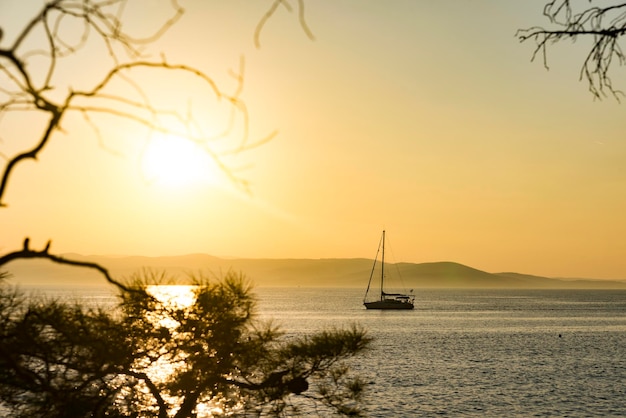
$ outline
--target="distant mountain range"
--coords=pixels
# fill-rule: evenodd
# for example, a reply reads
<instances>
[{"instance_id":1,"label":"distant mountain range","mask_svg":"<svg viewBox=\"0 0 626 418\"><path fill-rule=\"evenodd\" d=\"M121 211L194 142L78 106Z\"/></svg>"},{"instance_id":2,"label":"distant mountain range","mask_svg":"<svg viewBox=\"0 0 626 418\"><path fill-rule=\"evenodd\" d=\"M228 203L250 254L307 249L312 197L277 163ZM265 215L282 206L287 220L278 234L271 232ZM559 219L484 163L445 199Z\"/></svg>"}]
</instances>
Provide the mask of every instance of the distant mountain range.
<instances>
[{"instance_id":1,"label":"distant mountain range","mask_svg":"<svg viewBox=\"0 0 626 418\"><path fill-rule=\"evenodd\" d=\"M203 254L164 257L120 256L85 256L74 254L65 254L67 258L90 261L102 265L117 279L126 278L145 269L158 272L165 271L172 277L178 277L178 283L184 283L189 274L194 275L204 274L210 277L219 277L229 271L242 272L256 286L347 287L366 288L372 267L372 260L366 259L263 259L221 258ZM391 274L398 273L402 280L397 287L409 288L533 288L626 289L626 281L551 278L515 273L490 273L452 262L434 262L430 263L408 263L386 264L386 268ZM96 272L87 269L60 266L44 260L19 260L4 267L12 274L11 283L20 284L68 284L95 285L105 283L103 277Z\"/></svg>"}]
</instances>

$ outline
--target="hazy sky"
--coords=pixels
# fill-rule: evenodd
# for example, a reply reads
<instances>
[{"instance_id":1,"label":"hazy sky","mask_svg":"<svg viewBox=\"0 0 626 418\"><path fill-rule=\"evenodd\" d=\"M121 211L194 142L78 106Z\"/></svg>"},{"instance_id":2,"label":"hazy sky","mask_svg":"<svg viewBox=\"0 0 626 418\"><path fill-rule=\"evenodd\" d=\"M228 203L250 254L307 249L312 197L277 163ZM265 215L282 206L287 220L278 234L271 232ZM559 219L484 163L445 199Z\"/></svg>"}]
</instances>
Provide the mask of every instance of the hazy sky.
<instances>
[{"instance_id":1,"label":"hazy sky","mask_svg":"<svg viewBox=\"0 0 626 418\"><path fill-rule=\"evenodd\" d=\"M511 271L548 276L626 279L626 138L623 133L625 105L610 99L595 102L578 76L587 43L565 44L549 50L550 72L539 62L530 63L533 45L517 43L516 29L547 23L541 14L544 1L495 0L443 1L313 0L306 2L306 20L316 39L310 40L298 24L297 13L280 8L261 34L261 49L254 48L253 31L271 1L181 1L188 13L163 39L145 52L157 57L162 51L170 62L184 62L202 68L227 90L235 88L228 71L238 69L241 55L245 56L244 100L250 115L250 139L259 139L276 130L279 134L270 142L229 160L251 184L251 195L241 193L223 178L208 183L146 181L152 174L143 130L107 119L103 122L104 146L79 117L69 117L37 162L24 163L14 174L0 214L0 252L17 249L26 235L36 248L52 238L54 251L93 254L166 255L204 253L220 256L291 258L374 257L382 228L388 230L393 260L413 262L455 261L489 272ZM164 74L140 81L152 85L159 101L202 104L193 83ZM42 131L26 117L15 122L6 117L0 121L0 151L9 156L18 144L35 143ZM4 0L0 5L5 48L21 25L35 12L34 2ZM79 84L102 74L105 65L94 51L87 63L69 65L66 82ZM129 23L140 29L162 16L157 6L146 9L129 9ZM207 111L201 121L217 131L224 123L222 113ZM626 90L626 79L617 68L613 82Z\"/></svg>"}]
</instances>

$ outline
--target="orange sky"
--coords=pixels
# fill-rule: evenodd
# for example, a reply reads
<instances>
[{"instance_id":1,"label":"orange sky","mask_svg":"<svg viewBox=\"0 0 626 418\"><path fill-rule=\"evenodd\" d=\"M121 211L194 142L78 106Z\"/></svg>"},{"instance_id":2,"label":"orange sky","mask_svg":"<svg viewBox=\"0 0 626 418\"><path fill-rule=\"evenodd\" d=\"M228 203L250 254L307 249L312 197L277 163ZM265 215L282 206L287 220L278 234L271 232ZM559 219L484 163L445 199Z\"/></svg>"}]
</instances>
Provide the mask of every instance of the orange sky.
<instances>
[{"instance_id":1,"label":"orange sky","mask_svg":"<svg viewBox=\"0 0 626 418\"><path fill-rule=\"evenodd\" d=\"M170 62L184 62L201 68L227 89L235 86L228 74L245 55L245 82L242 98L248 107L252 140L279 131L271 142L228 160L251 184L251 194L242 193L225 179L197 182L149 182L141 158L146 133L128 123L103 120L104 147L79 117L69 117L37 162L26 162L14 172L0 215L0 252L16 250L27 235L35 247L51 239L56 253L162 255L205 253L221 256L287 258L374 257L381 229L387 229L395 262L455 261L489 272L511 271L548 276L626 279L626 140L623 134L623 105L612 99L595 102L578 76L586 42L554 48L549 53L550 72L530 60L532 46L516 42L516 29L542 23L542 1L482 0L471 2L398 1L393 3L359 0L306 2L306 19L316 38L310 41L298 24L296 13L280 9L261 34L262 48L254 48L253 33L269 2L208 2L196 0L180 2L188 10L182 21L148 51L156 57L163 51ZM157 101L208 106L209 100L189 79L174 79L142 77ZM6 116L0 122L0 152L9 155L19 145L36 141L40 131L30 118L15 121ZM6 48L19 24L32 15L32 3L15 0L0 4L5 35L1 45ZM90 81L103 67L92 50L87 64L72 67L63 81L72 85ZM162 15L156 6L150 10L129 9L129 23L141 28ZM219 130L225 121L222 112L208 107L201 120L206 130ZM613 83L626 89L626 79L617 69Z\"/></svg>"}]
</instances>

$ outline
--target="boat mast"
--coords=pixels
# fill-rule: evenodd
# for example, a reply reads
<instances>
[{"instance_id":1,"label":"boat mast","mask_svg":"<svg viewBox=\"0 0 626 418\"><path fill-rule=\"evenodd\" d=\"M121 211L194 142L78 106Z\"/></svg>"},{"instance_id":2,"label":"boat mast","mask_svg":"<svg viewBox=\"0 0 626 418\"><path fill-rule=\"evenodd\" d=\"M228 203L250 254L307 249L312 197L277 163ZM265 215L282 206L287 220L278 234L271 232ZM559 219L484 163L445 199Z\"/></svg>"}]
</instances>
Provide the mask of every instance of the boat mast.
<instances>
[{"instance_id":1,"label":"boat mast","mask_svg":"<svg viewBox=\"0 0 626 418\"><path fill-rule=\"evenodd\" d=\"M384 268L385 262L384 264L385 246L385 230L383 230L382 239L382 248L381 269L381 302L384 298L384 292L383 288L384 276Z\"/></svg>"}]
</instances>

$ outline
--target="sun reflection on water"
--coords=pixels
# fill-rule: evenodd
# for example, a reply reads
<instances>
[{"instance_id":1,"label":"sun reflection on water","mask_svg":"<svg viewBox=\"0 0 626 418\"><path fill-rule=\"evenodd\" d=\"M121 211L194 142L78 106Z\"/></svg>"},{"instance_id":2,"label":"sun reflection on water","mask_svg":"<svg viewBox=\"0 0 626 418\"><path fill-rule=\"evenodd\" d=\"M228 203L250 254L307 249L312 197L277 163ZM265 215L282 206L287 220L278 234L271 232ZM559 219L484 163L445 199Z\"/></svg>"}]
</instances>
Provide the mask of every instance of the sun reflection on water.
<instances>
[{"instance_id":1,"label":"sun reflection on water","mask_svg":"<svg viewBox=\"0 0 626 418\"><path fill-rule=\"evenodd\" d=\"M182 352L172 355L167 353L171 350L169 344L174 342L178 333L176 329L181 325L171 314L177 310L185 309L192 306L196 299L195 290L195 286L183 285L151 285L146 288L147 292L163 305L163 308L149 316L149 320L157 327L165 327L171 334L170 341L161 346L152 348L155 350L154 357L151 361L140 366L150 378L153 382L158 383L165 382L177 373L185 369L186 365L185 361L185 357ZM179 403L180 399L178 397L164 396L164 400L172 405Z\"/></svg>"},{"instance_id":2,"label":"sun reflection on water","mask_svg":"<svg viewBox=\"0 0 626 418\"><path fill-rule=\"evenodd\" d=\"M196 298L195 291L196 286L186 285L152 285L147 287L147 292L159 301L170 308L176 309L180 309L188 307L194 303Z\"/></svg>"},{"instance_id":3,"label":"sun reflection on water","mask_svg":"<svg viewBox=\"0 0 626 418\"><path fill-rule=\"evenodd\" d=\"M184 309L192 306L196 299L195 290L195 286L185 285L153 285L147 287L146 291L164 305L164 311L170 311ZM180 324L176 320L164 312L162 315L152 315L151 321L156 325L161 326L173 331Z\"/></svg>"},{"instance_id":4,"label":"sun reflection on water","mask_svg":"<svg viewBox=\"0 0 626 418\"><path fill-rule=\"evenodd\" d=\"M193 309L193 305L196 301L197 286L189 285L151 285L146 288L147 292L161 304L161 308L148 317L149 321L156 327L162 327L168 330L170 336L169 340L152 348L153 354L151 361L137 366L147 374L152 381L158 384L166 382L178 373L184 372L188 369L187 354L184 350L175 349L178 338L186 338L180 328L181 324L177 319L179 311L189 308ZM223 416L226 409L222 397L220 395L202 401L195 407L195 414L199 417L206 417ZM177 396L163 396L164 400L170 405L171 411L175 412L182 399Z\"/></svg>"}]
</instances>

